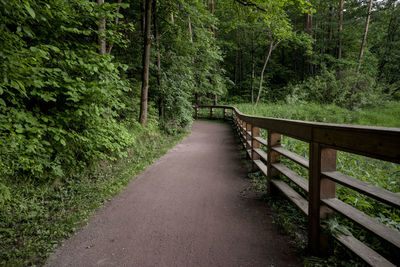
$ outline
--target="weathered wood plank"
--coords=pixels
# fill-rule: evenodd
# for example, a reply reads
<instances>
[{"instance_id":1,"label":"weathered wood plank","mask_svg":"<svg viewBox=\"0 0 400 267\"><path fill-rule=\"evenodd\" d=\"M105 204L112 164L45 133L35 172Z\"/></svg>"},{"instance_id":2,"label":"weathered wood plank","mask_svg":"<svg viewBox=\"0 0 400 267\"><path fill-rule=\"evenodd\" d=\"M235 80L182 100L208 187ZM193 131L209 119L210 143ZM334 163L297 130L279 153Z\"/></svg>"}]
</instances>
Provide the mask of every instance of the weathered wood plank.
<instances>
[{"instance_id":1,"label":"weathered wood plank","mask_svg":"<svg viewBox=\"0 0 400 267\"><path fill-rule=\"evenodd\" d=\"M257 136L259 137L254 137L255 141L256 140L263 145L265 146L269 145L267 143L267 140L263 139L264 138Z\"/></svg>"},{"instance_id":2,"label":"weathered wood plank","mask_svg":"<svg viewBox=\"0 0 400 267\"><path fill-rule=\"evenodd\" d=\"M334 181L357 191L397 208L400 208L400 195L381 188L365 182L344 174L336 171L331 172L322 172L322 175Z\"/></svg>"},{"instance_id":3,"label":"weathered wood plank","mask_svg":"<svg viewBox=\"0 0 400 267\"><path fill-rule=\"evenodd\" d=\"M303 190L306 192L308 192L308 188L309 188L307 180L288 168L288 167L280 163L274 163L273 162L272 167L276 169L282 174L287 177L287 178L293 182Z\"/></svg>"},{"instance_id":4,"label":"weathered wood plank","mask_svg":"<svg viewBox=\"0 0 400 267\"><path fill-rule=\"evenodd\" d=\"M390 262L373 250L357 239L353 236L337 235L339 236L335 236L335 239L366 262L368 264L374 267L394 267L395 265Z\"/></svg>"},{"instance_id":5,"label":"weathered wood plank","mask_svg":"<svg viewBox=\"0 0 400 267\"><path fill-rule=\"evenodd\" d=\"M289 200L295 204L304 214L308 215L308 202L304 198L288 185L283 181L281 180L272 179L271 182L274 185L285 195L287 196Z\"/></svg>"},{"instance_id":6,"label":"weathered wood plank","mask_svg":"<svg viewBox=\"0 0 400 267\"><path fill-rule=\"evenodd\" d=\"M400 247L400 232L393 229L381 223L375 219L369 216L357 209L347 204L336 198L331 198L329 199L322 199L321 202L341 214L353 221L380 237L386 240L395 246Z\"/></svg>"},{"instance_id":7,"label":"weathered wood plank","mask_svg":"<svg viewBox=\"0 0 400 267\"><path fill-rule=\"evenodd\" d=\"M260 160L255 160L253 161L255 165L259 168L261 172L263 172L264 175L267 176L267 166Z\"/></svg>"},{"instance_id":8,"label":"weathered wood plank","mask_svg":"<svg viewBox=\"0 0 400 267\"><path fill-rule=\"evenodd\" d=\"M295 153L285 149L284 148L280 146L276 146L271 149L273 150L288 158L304 167L308 169L309 167L309 160Z\"/></svg>"},{"instance_id":9,"label":"weathered wood plank","mask_svg":"<svg viewBox=\"0 0 400 267\"><path fill-rule=\"evenodd\" d=\"M265 160L266 163L268 159L268 154L264 151L263 150L258 148L259 149L254 149L255 152L264 160Z\"/></svg>"}]
</instances>

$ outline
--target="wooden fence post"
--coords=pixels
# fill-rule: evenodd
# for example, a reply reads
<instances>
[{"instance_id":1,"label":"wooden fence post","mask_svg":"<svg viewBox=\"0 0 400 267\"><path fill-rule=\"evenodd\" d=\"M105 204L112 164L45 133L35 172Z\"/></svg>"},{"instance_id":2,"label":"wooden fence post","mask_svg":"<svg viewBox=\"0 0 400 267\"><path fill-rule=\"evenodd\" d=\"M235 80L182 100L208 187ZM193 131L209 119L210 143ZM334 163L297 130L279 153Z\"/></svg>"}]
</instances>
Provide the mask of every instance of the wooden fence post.
<instances>
[{"instance_id":1,"label":"wooden fence post","mask_svg":"<svg viewBox=\"0 0 400 267\"><path fill-rule=\"evenodd\" d=\"M278 176L279 172L272 167L272 164L275 163L280 162L280 154L272 150L271 148L275 146L280 146L281 142L281 134L273 132L269 130L268 129L267 146L267 156L268 154L267 163L267 191L269 194L270 190L271 183L272 178Z\"/></svg>"},{"instance_id":2,"label":"wooden fence post","mask_svg":"<svg viewBox=\"0 0 400 267\"><path fill-rule=\"evenodd\" d=\"M320 201L321 199L334 198L336 193L336 185L333 181L326 179L321 179L321 172L328 171L335 171L336 167L337 151L329 148L324 148L318 143L312 142L310 145L310 151L309 188L309 200L308 235L308 242L309 248L314 255L328 255L332 253L332 242L329 242L328 237L321 233L320 220L333 211L325 207L321 206Z\"/></svg>"},{"instance_id":3,"label":"wooden fence post","mask_svg":"<svg viewBox=\"0 0 400 267\"><path fill-rule=\"evenodd\" d=\"M251 143L252 138L248 133L248 131L251 131L252 127L252 125L248 123L246 123L245 135L246 137L246 150L252 149L252 141ZM250 144L248 143L249 141L250 143ZM251 155L250 156L251 158Z\"/></svg>"},{"instance_id":4,"label":"wooden fence post","mask_svg":"<svg viewBox=\"0 0 400 267\"><path fill-rule=\"evenodd\" d=\"M259 154L254 150L260 148L260 143L254 138L260 136L260 131L259 127L256 127L252 126L251 131L252 149L251 153L252 165L253 172L254 171L258 170L258 167L254 164L254 160L259 160L260 158Z\"/></svg>"},{"instance_id":5,"label":"wooden fence post","mask_svg":"<svg viewBox=\"0 0 400 267\"><path fill-rule=\"evenodd\" d=\"M211 106L210 111L210 118L213 119L213 109Z\"/></svg>"},{"instance_id":6,"label":"wooden fence post","mask_svg":"<svg viewBox=\"0 0 400 267\"><path fill-rule=\"evenodd\" d=\"M198 113L199 109L197 105L196 104L195 111L195 119L198 119Z\"/></svg>"},{"instance_id":7,"label":"wooden fence post","mask_svg":"<svg viewBox=\"0 0 400 267\"><path fill-rule=\"evenodd\" d=\"M226 108L223 108L223 117L225 120L226 116Z\"/></svg>"}]
</instances>

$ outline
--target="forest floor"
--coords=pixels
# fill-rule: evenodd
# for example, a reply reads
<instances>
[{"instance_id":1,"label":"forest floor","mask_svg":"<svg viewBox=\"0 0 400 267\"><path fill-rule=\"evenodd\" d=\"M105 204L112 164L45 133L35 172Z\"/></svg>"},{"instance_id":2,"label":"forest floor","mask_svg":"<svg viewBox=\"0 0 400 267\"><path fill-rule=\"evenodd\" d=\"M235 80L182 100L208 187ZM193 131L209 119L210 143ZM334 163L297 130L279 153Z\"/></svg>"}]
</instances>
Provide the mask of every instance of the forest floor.
<instances>
[{"instance_id":1,"label":"forest floor","mask_svg":"<svg viewBox=\"0 0 400 267\"><path fill-rule=\"evenodd\" d=\"M291 245L287 237L280 233L273 221L272 213L264 201L242 195L249 187L250 181L247 177L247 171L241 161L240 152L231 127L225 124L202 121L197 121L192 124L191 134L132 181L124 191L101 209L97 214L89 220L89 224L64 243L48 261L47 266L92 266L96 265L135 266L301 266L300 252Z\"/></svg>"}]
</instances>

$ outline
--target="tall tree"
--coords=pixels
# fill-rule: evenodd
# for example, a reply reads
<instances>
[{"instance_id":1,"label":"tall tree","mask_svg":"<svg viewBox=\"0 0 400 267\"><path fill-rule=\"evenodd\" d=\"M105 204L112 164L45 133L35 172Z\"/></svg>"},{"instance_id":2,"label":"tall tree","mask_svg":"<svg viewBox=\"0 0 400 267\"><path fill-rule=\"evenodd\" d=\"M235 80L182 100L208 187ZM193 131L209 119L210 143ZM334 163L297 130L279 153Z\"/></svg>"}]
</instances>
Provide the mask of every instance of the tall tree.
<instances>
[{"instance_id":1,"label":"tall tree","mask_svg":"<svg viewBox=\"0 0 400 267\"><path fill-rule=\"evenodd\" d=\"M367 16L365 26L364 33L362 41L359 55L357 68L356 72L358 73L360 68L361 62L364 52L365 45L367 37L370 20L372 5L372 0L369 1Z\"/></svg>"},{"instance_id":2,"label":"tall tree","mask_svg":"<svg viewBox=\"0 0 400 267\"><path fill-rule=\"evenodd\" d=\"M343 16L344 0L339 0L339 16L338 35L338 48L337 59L340 60L342 59L342 38L343 20ZM338 67L338 73L340 76L340 64Z\"/></svg>"},{"instance_id":3,"label":"tall tree","mask_svg":"<svg viewBox=\"0 0 400 267\"><path fill-rule=\"evenodd\" d=\"M143 13L144 19L144 40L143 44L142 65L142 81L141 94L140 109L139 122L143 125L145 125L147 121L148 101L149 76L150 55L151 39L151 22L152 4L152 0L144 0L145 2L144 15Z\"/></svg>"},{"instance_id":4,"label":"tall tree","mask_svg":"<svg viewBox=\"0 0 400 267\"><path fill-rule=\"evenodd\" d=\"M101 54L105 54L106 52L106 43L105 36L106 20L104 16L105 15L102 15L99 22L98 29L100 33L99 36L99 44L100 48L99 53ZM98 4L101 8L102 5L104 5L104 0L98 0Z\"/></svg>"}]
</instances>

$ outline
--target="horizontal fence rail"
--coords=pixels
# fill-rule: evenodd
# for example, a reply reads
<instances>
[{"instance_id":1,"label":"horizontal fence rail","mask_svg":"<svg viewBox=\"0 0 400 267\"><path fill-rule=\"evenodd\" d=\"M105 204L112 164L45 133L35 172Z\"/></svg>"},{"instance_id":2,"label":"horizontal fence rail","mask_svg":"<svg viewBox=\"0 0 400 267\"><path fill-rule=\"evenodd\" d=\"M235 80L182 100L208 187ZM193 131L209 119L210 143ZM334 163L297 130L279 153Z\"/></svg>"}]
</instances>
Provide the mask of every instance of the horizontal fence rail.
<instances>
[{"instance_id":1,"label":"horizontal fence rail","mask_svg":"<svg viewBox=\"0 0 400 267\"><path fill-rule=\"evenodd\" d=\"M268 190L271 184L277 188L308 217L308 245L313 254L324 255L331 249L331 244L326 236L322 232L321 219L335 212L349 219L370 232L389 243L399 251L400 247L400 232L387 226L370 216L336 198L336 184L342 185L390 206L396 209L400 209L400 195L381 188L336 171L337 151L343 151L395 163L400 163L400 128L360 126L312 122L252 116L241 113L237 108L229 106L195 106L195 117L198 118L199 109L210 109L210 118L214 118L214 109L222 109L224 118L227 118L227 109L232 112L232 118L246 152L257 168L267 177ZM351 235L338 234L334 236L337 241L353 252L371 266L396 266L382 256ZM309 143L309 152L308 159L286 149L281 146L282 135ZM299 175L280 162L282 156L300 165L308 170L308 180ZM279 178L280 173L286 177L306 194L306 199L287 183ZM260 136L260 129L267 130L267 141ZM262 149L262 145L266 150Z\"/></svg>"}]
</instances>

